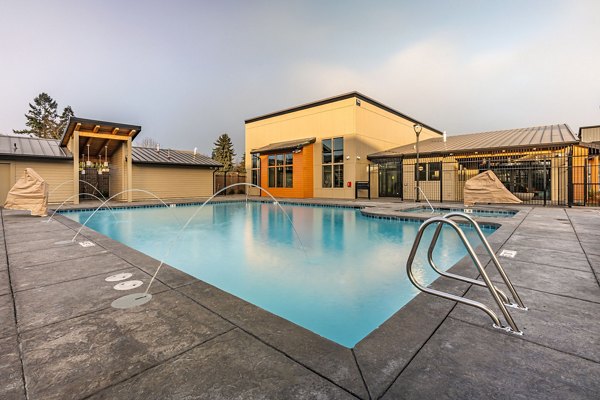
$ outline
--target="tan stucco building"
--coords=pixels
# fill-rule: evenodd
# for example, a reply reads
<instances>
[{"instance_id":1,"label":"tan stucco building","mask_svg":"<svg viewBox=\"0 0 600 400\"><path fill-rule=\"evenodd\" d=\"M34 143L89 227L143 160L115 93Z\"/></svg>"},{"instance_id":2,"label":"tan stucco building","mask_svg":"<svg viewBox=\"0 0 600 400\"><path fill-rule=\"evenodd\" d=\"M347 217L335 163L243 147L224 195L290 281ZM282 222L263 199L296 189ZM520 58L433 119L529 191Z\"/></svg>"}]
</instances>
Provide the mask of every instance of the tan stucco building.
<instances>
[{"instance_id":1,"label":"tan stucco building","mask_svg":"<svg viewBox=\"0 0 600 400\"><path fill-rule=\"evenodd\" d=\"M353 92L252 118L245 121L246 154L246 168L250 182L260 185L277 197L354 199L356 182L370 182L372 197L377 197L376 172L371 169L366 155L379 151L415 142L414 124L422 125L421 140L440 137L442 132L360 93ZM253 194L259 194L259 190L253 190Z\"/></svg>"}]
</instances>

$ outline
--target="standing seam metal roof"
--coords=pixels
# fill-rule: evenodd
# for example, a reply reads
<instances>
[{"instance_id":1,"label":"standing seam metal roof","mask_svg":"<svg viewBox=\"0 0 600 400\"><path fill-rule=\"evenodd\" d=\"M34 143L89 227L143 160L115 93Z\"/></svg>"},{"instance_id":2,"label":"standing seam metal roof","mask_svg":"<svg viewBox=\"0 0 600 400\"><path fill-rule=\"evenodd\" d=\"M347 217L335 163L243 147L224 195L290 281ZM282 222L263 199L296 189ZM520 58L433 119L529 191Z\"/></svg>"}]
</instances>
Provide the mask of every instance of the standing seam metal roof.
<instances>
[{"instance_id":1,"label":"standing seam metal roof","mask_svg":"<svg viewBox=\"0 0 600 400\"><path fill-rule=\"evenodd\" d=\"M61 147L58 140L48 139L34 138L26 136L0 136L0 155L9 156L17 156L48 158L67 159L71 159L72 155L66 147Z\"/></svg>"},{"instance_id":2,"label":"standing seam metal roof","mask_svg":"<svg viewBox=\"0 0 600 400\"><path fill-rule=\"evenodd\" d=\"M419 154L448 153L462 153L483 150L518 148L572 144L579 142L575 136L566 124L533 127L459 135L448 136L445 143L442 138L427 139L419 142ZM415 145L409 144L381 152L370 154L368 159L396 157L416 154Z\"/></svg>"},{"instance_id":3,"label":"standing seam metal roof","mask_svg":"<svg viewBox=\"0 0 600 400\"><path fill-rule=\"evenodd\" d=\"M135 163L160 164L165 165L188 165L197 166L222 167L222 164L206 156L199 154L194 155L192 151L187 151L167 149L161 149L158 152L155 148L133 147L132 150L132 161Z\"/></svg>"},{"instance_id":4,"label":"standing seam metal roof","mask_svg":"<svg viewBox=\"0 0 600 400\"><path fill-rule=\"evenodd\" d=\"M60 159L69 160L73 158L72 153L65 147L60 145L60 141L51 139L34 138L26 136L0 136L0 156L9 157L26 157ZM216 167L220 167L223 165L210 158L200 154L194 156L192 151L188 151L165 149L158 151L152 148L132 147L132 163L140 163L170 165L183 165Z\"/></svg>"}]
</instances>

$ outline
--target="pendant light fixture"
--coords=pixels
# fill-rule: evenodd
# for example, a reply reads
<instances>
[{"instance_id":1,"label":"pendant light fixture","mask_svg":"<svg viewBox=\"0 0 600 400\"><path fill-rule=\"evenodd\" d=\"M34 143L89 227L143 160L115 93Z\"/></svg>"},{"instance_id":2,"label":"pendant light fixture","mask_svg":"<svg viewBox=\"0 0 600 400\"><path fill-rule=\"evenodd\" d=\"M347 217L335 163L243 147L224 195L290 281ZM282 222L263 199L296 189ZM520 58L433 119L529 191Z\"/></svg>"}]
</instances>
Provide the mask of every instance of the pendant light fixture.
<instances>
[{"instance_id":1,"label":"pendant light fixture","mask_svg":"<svg viewBox=\"0 0 600 400\"><path fill-rule=\"evenodd\" d=\"M87 157L86 166L89 167L91 166L91 164L89 152L90 148L90 144L87 144Z\"/></svg>"}]
</instances>

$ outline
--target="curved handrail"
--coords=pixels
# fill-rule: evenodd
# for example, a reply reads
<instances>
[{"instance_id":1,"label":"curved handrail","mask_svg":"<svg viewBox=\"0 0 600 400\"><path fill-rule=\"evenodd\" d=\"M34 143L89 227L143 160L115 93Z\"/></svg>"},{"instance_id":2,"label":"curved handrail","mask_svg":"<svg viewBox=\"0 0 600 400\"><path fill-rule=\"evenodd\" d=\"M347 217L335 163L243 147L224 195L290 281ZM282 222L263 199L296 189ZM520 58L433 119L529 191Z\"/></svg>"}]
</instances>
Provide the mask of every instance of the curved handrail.
<instances>
[{"instance_id":1,"label":"curved handrail","mask_svg":"<svg viewBox=\"0 0 600 400\"><path fill-rule=\"evenodd\" d=\"M485 236L481 230L478 223L471 217L463 213L457 212L451 212L444 215L444 218L449 218L458 217L467 220L475 229L481 241L491 258L498 272L511 294L516 304L507 304L508 306L524 310L528 309L524 304L500 263ZM441 230L441 224L436 230L436 234L434 234L434 238L430 247L430 253L432 253L432 247L435 243L439 235L439 230ZM483 286L479 280L479 286Z\"/></svg>"},{"instance_id":2,"label":"curved handrail","mask_svg":"<svg viewBox=\"0 0 600 400\"><path fill-rule=\"evenodd\" d=\"M419 186L415 186L415 189L419 190L427 202L429 206L431 209L432 215L435 211L435 210L433 206L431 204L427 197L423 191Z\"/></svg>"},{"instance_id":3,"label":"curved handrail","mask_svg":"<svg viewBox=\"0 0 600 400\"><path fill-rule=\"evenodd\" d=\"M486 287L486 284L476 279L469 278L464 276L444 271L438 268L433 259L433 252L442 228L442 224L438 224L438 225L432 239L430 246L428 250L428 260L430 265L432 269L440 275L449 278L454 279L468 283L483 287ZM508 298L506 294L501 290L495 286L494 287L505 304L509 306L513 306L513 304Z\"/></svg>"},{"instance_id":4,"label":"curved handrail","mask_svg":"<svg viewBox=\"0 0 600 400\"><path fill-rule=\"evenodd\" d=\"M501 328L514 333L522 334L518 327L499 296L485 270L481 264L464 233L454 221L443 217L434 217L425 221L419 228L406 264L407 274L411 283L421 291L464 304L472 306L485 312L492 320L495 327ZM412 266L421 240L424 233L428 226L437 222L439 225L446 224L452 227L458 235L470 256L474 262L491 294L501 311L507 322L510 327L504 327L500 322L498 317L489 307L482 303L426 287L420 284L416 279L412 270Z\"/></svg>"}]
</instances>

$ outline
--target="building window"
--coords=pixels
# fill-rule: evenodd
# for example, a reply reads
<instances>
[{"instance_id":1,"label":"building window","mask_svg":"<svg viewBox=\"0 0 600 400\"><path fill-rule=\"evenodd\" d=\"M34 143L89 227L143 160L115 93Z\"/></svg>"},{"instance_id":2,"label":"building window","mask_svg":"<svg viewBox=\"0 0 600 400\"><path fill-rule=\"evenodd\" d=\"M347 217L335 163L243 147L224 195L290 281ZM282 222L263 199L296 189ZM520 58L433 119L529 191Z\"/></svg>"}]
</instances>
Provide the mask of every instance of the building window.
<instances>
[{"instance_id":1,"label":"building window","mask_svg":"<svg viewBox=\"0 0 600 400\"><path fill-rule=\"evenodd\" d=\"M284 154L272 154L268 156L268 186L276 188L293 188L293 153L286 153Z\"/></svg>"},{"instance_id":2,"label":"building window","mask_svg":"<svg viewBox=\"0 0 600 400\"><path fill-rule=\"evenodd\" d=\"M343 137L338 138L328 139L323 139L322 144L322 170L323 174L322 179L322 188L341 188L344 186L343 145Z\"/></svg>"},{"instance_id":3,"label":"building window","mask_svg":"<svg viewBox=\"0 0 600 400\"><path fill-rule=\"evenodd\" d=\"M418 175L418 181L440 181L441 177L441 162L432 162L428 163L419 163L419 170L417 171L415 162L415 182L417 179L417 173Z\"/></svg>"},{"instance_id":4,"label":"building window","mask_svg":"<svg viewBox=\"0 0 600 400\"><path fill-rule=\"evenodd\" d=\"M432 163L428 163L428 180L431 181L440 181L441 177L441 162L430 162Z\"/></svg>"},{"instance_id":5,"label":"building window","mask_svg":"<svg viewBox=\"0 0 600 400\"><path fill-rule=\"evenodd\" d=\"M257 154L252 154L252 166L251 170L252 178L252 184L259 186L260 186L260 156Z\"/></svg>"}]
</instances>

